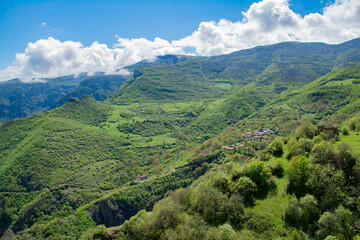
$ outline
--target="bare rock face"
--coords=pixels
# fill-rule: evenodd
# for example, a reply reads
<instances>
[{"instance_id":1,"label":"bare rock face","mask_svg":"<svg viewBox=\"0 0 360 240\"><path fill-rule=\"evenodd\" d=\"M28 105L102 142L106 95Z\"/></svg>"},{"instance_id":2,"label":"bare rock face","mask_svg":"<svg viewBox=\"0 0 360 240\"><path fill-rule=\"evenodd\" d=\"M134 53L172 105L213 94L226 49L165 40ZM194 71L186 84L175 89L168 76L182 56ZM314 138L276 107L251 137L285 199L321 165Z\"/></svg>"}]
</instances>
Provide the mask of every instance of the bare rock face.
<instances>
[{"instance_id":1,"label":"bare rock face","mask_svg":"<svg viewBox=\"0 0 360 240\"><path fill-rule=\"evenodd\" d=\"M124 221L129 219L143 208L136 206L130 206L130 205L115 201L115 203L109 199L105 200L101 201L93 206L89 211L92 218L98 224L103 224L107 227L120 226Z\"/></svg>"}]
</instances>

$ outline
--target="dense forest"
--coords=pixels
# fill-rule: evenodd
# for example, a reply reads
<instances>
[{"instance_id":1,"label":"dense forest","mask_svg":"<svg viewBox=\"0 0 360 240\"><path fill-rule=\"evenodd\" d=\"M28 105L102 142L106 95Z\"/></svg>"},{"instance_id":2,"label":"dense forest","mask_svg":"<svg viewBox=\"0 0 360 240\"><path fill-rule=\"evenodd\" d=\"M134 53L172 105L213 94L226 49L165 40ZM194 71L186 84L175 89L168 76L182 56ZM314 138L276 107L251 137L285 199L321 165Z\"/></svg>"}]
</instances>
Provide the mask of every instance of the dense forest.
<instances>
[{"instance_id":1,"label":"dense forest","mask_svg":"<svg viewBox=\"0 0 360 240\"><path fill-rule=\"evenodd\" d=\"M24 118L6 121L0 127L0 239L333 239L346 240L360 239L360 40L356 39L339 45L330 45L318 43L284 43L256 48L213 57L162 56L153 62L141 62L130 67L134 73L132 77L96 76L80 80L66 94L56 95L55 109Z\"/></svg>"}]
</instances>

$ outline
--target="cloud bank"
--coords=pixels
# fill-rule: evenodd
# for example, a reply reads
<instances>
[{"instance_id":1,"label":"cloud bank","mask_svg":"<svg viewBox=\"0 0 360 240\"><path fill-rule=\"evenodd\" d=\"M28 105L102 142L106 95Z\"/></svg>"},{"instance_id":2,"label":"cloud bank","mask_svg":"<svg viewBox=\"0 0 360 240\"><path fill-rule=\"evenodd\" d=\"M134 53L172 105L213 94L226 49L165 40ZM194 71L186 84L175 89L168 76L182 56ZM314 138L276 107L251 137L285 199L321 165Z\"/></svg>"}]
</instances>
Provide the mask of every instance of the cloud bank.
<instances>
[{"instance_id":1,"label":"cloud bank","mask_svg":"<svg viewBox=\"0 0 360 240\"><path fill-rule=\"evenodd\" d=\"M340 43L360 36L360 0L337 0L331 5L323 9L323 13L313 13L303 17L290 9L288 0L264 0L260 2L252 4L248 11L243 13L243 20L238 22L233 22L223 19L218 22L202 22L199 26L198 30L191 35L177 41L173 41L172 45L180 47L194 47L197 54L209 56L226 53L247 48L286 41L299 41L308 42L312 41L330 43Z\"/></svg>"},{"instance_id":2,"label":"cloud bank","mask_svg":"<svg viewBox=\"0 0 360 240\"><path fill-rule=\"evenodd\" d=\"M360 0L337 0L331 5L324 8L322 13L314 13L302 16L292 11L289 5L289 0L264 0L260 2L253 3L247 11L242 13L242 21L234 22L224 19L217 22L212 21L200 23L199 28L189 36L170 42L164 39L156 38L152 41L143 38L133 39L118 38L118 42L111 48L106 45L95 42L89 47L83 46L80 42L68 41L62 42L54 38L42 39L28 45L24 52L16 54L14 64L0 71L0 81L15 78L20 78L27 82L32 78L54 77L73 74L103 72L110 74L126 74L124 67L145 59L152 61L159 55L170 54L191 54L183 50L190 47L195 49L196 54L206 56L218 55L252 47L286 41L299 41L308 42L312 41L330 43L340 43L360 36Z\"/></svg>"},{"instance_id":3,"label":"cloud bank","mask_svg":"<svg viewBox=\"0 0 360 240\"><path fill-rule=\"evenodd\" d=\"M80 42L68 41L60 42L62 41L49 37L51 38L38 40L34 43L29 43L24 53L16 54L15 63L3 70L0 70L0 80L7 80L13 78L20 78L23 82L37 81L43 78L48 78L74 74L87 73L91 75L97 72L104 72L107 74L128 74L124 67L145 59L150 61L155 60L156 56L167 54L185 54L181 47L174 47L167 41L156 37L153 42L142 38L138 39L125 39L119 38L117 43L114 48L108 48L106 44L101 44L97 42L92 43L90 47L84 47Z\"/></svg>"}]
</instances>

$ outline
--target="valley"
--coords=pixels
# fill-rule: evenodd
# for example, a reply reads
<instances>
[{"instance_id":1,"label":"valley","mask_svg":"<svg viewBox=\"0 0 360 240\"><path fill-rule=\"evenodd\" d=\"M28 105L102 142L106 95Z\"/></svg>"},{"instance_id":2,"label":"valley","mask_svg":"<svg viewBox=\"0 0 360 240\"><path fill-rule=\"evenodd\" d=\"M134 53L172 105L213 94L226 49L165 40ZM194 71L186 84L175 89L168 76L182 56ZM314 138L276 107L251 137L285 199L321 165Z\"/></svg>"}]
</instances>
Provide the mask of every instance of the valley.
<instances>
[{"instance_id":1,"label":"valley","mask_svg":"<svg viewBox=\"0 0 360 240\"><path fill-rule=\"evenodd\" d=\"M337 45L314 43L282 43L211 57L165 55L150 63L140 63L133 67L134 74L127 79L116 76L95 76L84 79L57 100L56 108L42 113L31 112L28 117L6 121L0 127L0 240L15 239L328 239L331 235L339 239L357 239L360 234L360 185L359 135L360 127L360 38ZM255 137L260 130L270 132L264 137ZM149 175L148 179L137 180L141 175ZM15 118L26 116L14 114Z\"/></svg>"}]
</instances>

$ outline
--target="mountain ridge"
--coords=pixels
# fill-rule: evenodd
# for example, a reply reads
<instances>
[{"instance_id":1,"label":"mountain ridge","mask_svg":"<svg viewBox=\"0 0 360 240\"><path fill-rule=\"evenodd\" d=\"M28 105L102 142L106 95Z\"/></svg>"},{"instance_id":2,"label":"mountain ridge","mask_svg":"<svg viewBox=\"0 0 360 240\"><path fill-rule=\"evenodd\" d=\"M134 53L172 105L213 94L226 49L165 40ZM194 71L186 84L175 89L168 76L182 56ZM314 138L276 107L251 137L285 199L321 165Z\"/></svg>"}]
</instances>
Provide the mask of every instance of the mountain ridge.
<instances>
[{"instance_id":1,"label":"mountain ridge","mask_svg":"<svg viewBox=\"0 0 360 240\"><path fill-rule=\"evenodd\" d=\"M258 55L251 55L234 61L230 58L226 61L192 57L165 56L157 62L147 63L134 69L134 75L108 100L101 102L87 96L68 98L64 105L44 113L6 122L0 126L0 233L3 239L55 238L90 239L104 238L117 239L158 239L162 237L189 237L192 229L196 229L196 240L216 235L218 239L246 238L250 239L277 238L293 239L297 237L315 239L338 234L351 238L360 232L355 223L359 218L357 200L360 196L358 183L360 162L356 154L360 154L358 147L360 83L360 64L353 62L360 50L358 40L341 49L350 49L351 53L340 54L340 60L330 52L316 58L312 55L300 60L288 51L265 55L265 61L243 71L260 73L243 78L218 78L234 72L241 61L247 67ZM322 225L326 216L338 219L350 214L355 221L330 231ZM310 166L303 177L312 176L302 182L296 178L299 164ZM318 191L321 183L330 183L330 191ZM296 213L309 211L312 220L307 221L305 214L296 219ZM146 92L144 86L155 85L152 92ZM313 59L312 66L298 63ZM127 98L131 96L141 96L137 101ZM343 141L352 145L353 150L343 145ZM140 175L148 175L149 179L139 180ZM309 201L316 210L307 209ZM333 71L311 80L317 76L332 69ZM310 197L297 190L302 188ZM343 63L350 66L337 69ZM332 153L322 158L322 152ZM183 84L173 87L174 82ZM272 61L272 56L280 56ZM329 181L334 178L340 181Z\"/></svg>"}]
</instances>

